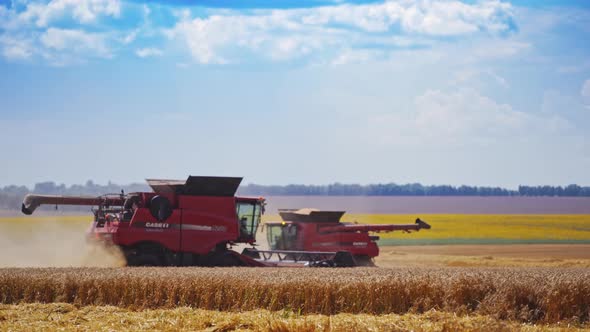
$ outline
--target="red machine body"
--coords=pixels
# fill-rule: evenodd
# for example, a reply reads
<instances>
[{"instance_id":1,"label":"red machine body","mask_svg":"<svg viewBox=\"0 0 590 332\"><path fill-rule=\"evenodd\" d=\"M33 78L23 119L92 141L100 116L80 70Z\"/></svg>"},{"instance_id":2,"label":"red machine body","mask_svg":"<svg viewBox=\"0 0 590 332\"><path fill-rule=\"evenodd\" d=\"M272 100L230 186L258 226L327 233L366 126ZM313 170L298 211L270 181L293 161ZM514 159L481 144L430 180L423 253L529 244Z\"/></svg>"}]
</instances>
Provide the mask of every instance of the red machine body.
<instances>
[{"instance_id":1,"label":"red machine body","mask_svg":"<svg viewBox=\"0 0 590 332\"><path fill-rule=\"evenodd\" d=\"M357 265L372 265L372 259L379 255L379 248L376 241L380 238L369 233L400 231L407 232L430 228L430 225L419 219L413 224L405 224L373 225L346 223L339 221L345 212L341 211L321 211L310 209L302 209L300 210L279 210L282 221L265 223L267 238L270 250L325 252L336 252L343 251L351 253Z\"/></svg>"}]
</instances>

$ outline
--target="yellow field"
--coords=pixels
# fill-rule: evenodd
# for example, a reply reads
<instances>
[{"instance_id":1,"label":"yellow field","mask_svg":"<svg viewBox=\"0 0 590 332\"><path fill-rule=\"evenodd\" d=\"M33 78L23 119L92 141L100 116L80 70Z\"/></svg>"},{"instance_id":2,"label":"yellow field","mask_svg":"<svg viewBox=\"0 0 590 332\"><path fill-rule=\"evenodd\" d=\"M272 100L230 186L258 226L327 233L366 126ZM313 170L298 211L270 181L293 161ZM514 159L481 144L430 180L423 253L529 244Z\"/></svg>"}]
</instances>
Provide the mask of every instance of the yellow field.
<instances>
[{"instance_id":1,"label":"yellow field","mask_svg":"<svg viewBox=\"0 0 590 332\"><path fill-rule=\"evenodd\" d=\"M409 233L402 232L380 233L380 246L388 245L477 244L504 244L583 243L590 244L590 215L492 215L433 214L418 216L431 225L433 229ZM64 215L48 216L38 216L0 217L0 250L2 246L3 234L14 241L26 240L32 237L41 237L43 233L56 233L83 234L90 225L92 220L91 214L79 216ZM390 224L413 223L417 216L410 215L345 214L343 221L370 224ZM265 215L262 221L279 220L279 216L271 215ZM264 241L264 233L258 239Z\"/></svg>"},{"instance_id":2,"label":"yellow field","mask_svg":"<svg viewBox=\"0 0 590 332\"><path fill-rule=\"evenodd\" d=\"M384 233L380 234L381 239L412 240L436 240L469 239L476 241L486 242L490 239L508 240L508 242L531 241L531 242L556 241L586 242L590 243L590 215L493 215L434 214L418 216L431 225L432 229L409 234L401 232ZM62 216L44 216L0 217L0 230L26 235L41 227L64 228L83 231L88 228L92 220L92 215L72 216L68 215ZM345 214L342 221L370 224L413 223L417 216L409 215ZM263 221L278 220L278 216L271 215L263 217Z\"/></svg>"},{"instance_id":3,"label":"yellow field","mask_svg":"<svg viewBox=\"0 0 590 332\"><path fill-rule=\"evenodd\" d=\"M409 234L401 232L382 233L378 235L383 239L382 244L404 243L412 244L433 243L441 244L460 243L553 243L590 243L590 215L492 215L434 214L418 216L431 225L432 229ZM417 216L413 215L374 215L353 214L344 216L343 221L373 224L408 223L413 223Z\"/></svg>"}]
</instances>

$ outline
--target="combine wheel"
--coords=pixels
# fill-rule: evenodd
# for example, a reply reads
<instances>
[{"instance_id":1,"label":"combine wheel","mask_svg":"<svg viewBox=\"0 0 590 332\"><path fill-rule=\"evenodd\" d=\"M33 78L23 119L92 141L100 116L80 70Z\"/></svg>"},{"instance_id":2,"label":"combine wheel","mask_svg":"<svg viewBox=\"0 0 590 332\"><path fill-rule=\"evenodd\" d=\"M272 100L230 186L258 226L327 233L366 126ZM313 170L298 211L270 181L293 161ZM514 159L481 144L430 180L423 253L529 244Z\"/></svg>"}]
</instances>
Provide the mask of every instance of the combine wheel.
<instances>
[{"instance_id":1,"label":"combine wheel","mask_svg":"<svg viewBox=\"0 0 590 332\"><path fill-rule=\"evenodd\" d=\"M145 254L144 255L140 255L129 257L127 258L127 262L128 266L162 266L161 260L157 256L153 255Z\"/></svg>"},{"instance_id":2,"label":"combine wheel","mask_svg":"<svg viewBox=\"0 0 590 332\"><path fill-rule=\"evenodd\" d=\"M334 257L333 260L335 268L336 267L352 267L357 266L357 265L353 256L350 252L344 251L338 251Z\"/></svg>"},{"instance_id":3,"label":"combine wheel","mask_svg":"<svg viewBox=\"0 0 590 332\"><path fill-rule=\"evenodd\" d=\"M243 262L237 257L232 254L228 252L219 252L221 253L213 254L215 255L211 258L212 266L227 267L240 266L244 266Z\"/></svg>"},{"instance_id":4,"label":"combine wheel","mask_svg":"<svg viewBox=\"0 0 590 332\"><path fill-rule=\"evenodd\" d=\"M124 251L128 266L161 266L165 265L164 255L165 251L162 247L156 244L144 243Z\"/></svg>"},{"instance_id":5,"label":"combine wheel","mask_svg":"<svg viewBox=\"0 0 590 332\"><path fill-rule=\"evenodd\" d=\"M307 266L314 267L351 267L358 266L353 256L350 252L344 251L338 251L332 259L328 259L314 262L312 262Z\"/></svg>"}]
</instances>

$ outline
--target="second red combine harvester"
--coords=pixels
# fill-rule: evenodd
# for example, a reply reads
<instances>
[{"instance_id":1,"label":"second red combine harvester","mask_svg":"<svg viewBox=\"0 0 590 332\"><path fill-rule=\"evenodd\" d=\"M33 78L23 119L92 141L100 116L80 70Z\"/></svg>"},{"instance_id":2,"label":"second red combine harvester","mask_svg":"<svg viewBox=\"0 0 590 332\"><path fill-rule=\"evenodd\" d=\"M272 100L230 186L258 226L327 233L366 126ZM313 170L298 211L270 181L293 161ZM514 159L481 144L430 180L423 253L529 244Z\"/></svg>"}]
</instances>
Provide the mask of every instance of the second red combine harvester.
<instances>
[{"instance_id":1,"label":"second red combine harvester","mask_svg":"<svg viewBox=\"0 0 590 332\"><path fill-rule=\"evenodd\" d=\"M243 178L189 176L187 180L146 180L154 192L125 193L90 197L55 196L28 194L22 204L22 213L29 215L40 205L82 205L93 206L94 220L88 234L89 239L119 247L125 256L128 266L281 266L287 265L328 266L346 266L367 265L379 252L374 238L368 235L368 231L417 230L431 227L417 219L417 224L405 225L351 225L338 222L343 212L296 211L286 210L279 211L284 220L278 227L275 223L269 223L268 232L271 250L257 250L249 247L241 254L231 250L232 246L239 244L255 245L257 232L265 206L265 198L236 197L235 193Z\"/></svg>"},{"instance_id":2,"label":"second red combine harvester","mask_svg":"<svg viewBox=\"0 0 590 332\"><path fill-rule=\"evenodd\" d=\"M283 209L278 211L283 221L264 223L267 230L267 240L270 250L246 249L244 253L256 259L286 261L308 261L311 266L332 266L335 260L330 257L336 257L337 263L355 266L374 266L373 258L379 255L379 248L377 244L379 237L369 234L382 232L403 231L408 232L429 229L430 225L418 218L414 224L380 224L372 225L341 222L341 217L346 213L342 211L322 211L307 208L298 210L290 209Z\"/></svg>"}]
</instances>

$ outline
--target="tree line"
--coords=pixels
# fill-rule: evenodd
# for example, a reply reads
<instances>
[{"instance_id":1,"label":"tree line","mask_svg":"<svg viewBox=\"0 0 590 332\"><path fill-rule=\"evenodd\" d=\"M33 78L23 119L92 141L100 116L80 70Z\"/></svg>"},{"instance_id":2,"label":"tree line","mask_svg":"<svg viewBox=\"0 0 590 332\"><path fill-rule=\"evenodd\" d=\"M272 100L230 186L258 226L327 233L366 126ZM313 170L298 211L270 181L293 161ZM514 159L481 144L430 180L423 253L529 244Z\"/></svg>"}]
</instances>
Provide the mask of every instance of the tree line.
<instances>
[{"instance_id":1,"label":"tree line","mask_svg":"<svg viewBox=\"0 0 590 332\"><path fill-rule=\"evenodd\" d=\"M499 187L435 185L423 185L418 183L408 184L372 184L366 185L333 183L328 185L264 185L250 184L242 186L238 189L238 194L252 196L301 196L312 195L335 196L544 196L567 197L590 197L590 187L584 187L574 184L566 186L519 186L517 191ZM49 181L36 184L33 188L11 185L0 188L0 209L9 210L16 210L20 208L24 196L29 193L53 195L80 195L97 196L109 193L118 194L123 190L127 192L151 191L146 184L136 183L125 185L119 185L110 182L106 185L101 185L88 181L83 185L77 185L67 186L63 184L58 184ZM79 210L88 208L74 207L64 209Z\"/></svg>"},{"instance_id":2,"label":"tree line","mask_svg":"<svg viewBox=\"0 0 590 332\"><path fill-rule=\"evenodd\" d=\"M267 186L252 184L241 187L239 193L245 195L277 195L291 196L295 195L356 196L545 196L590 197L590 187L582 187L574 184L566 186L519 186L517 191L499 187L472 186L430 185L423 185L418 183L410 184L373 184L365 185L336 183L328 185L289 185L283 186L273 185Z\"/></svg>"}]
</instances>

